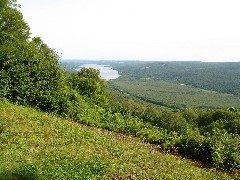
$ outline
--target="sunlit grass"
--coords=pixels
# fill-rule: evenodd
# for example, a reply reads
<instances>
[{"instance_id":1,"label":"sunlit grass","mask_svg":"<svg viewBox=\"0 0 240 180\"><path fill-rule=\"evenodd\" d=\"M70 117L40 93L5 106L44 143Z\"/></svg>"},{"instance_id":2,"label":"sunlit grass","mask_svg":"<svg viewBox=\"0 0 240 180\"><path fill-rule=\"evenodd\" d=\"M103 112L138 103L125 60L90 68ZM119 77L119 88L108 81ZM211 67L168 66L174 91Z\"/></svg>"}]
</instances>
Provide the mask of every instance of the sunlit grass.
<instances>
[{"instance_id":1,"label":"sunlit grass","mask_svg":"<svg viewBox=\"0 0 240 180\"><path fill-rule=\"evenodd\" d=\"M159 152L158 148L147 144L142 143L139 139L133 137L115 133L100 129L92 128L80 125L77 123L50 116L33 109L14 105L1 101L0 103L0 179L110 179L114 178L133 179L214 179L218 178L223 179L228 179L228 175L218 174L213 170L211 170L195 167L192 162L175 156Z\"/></svg>"}]
</instances>

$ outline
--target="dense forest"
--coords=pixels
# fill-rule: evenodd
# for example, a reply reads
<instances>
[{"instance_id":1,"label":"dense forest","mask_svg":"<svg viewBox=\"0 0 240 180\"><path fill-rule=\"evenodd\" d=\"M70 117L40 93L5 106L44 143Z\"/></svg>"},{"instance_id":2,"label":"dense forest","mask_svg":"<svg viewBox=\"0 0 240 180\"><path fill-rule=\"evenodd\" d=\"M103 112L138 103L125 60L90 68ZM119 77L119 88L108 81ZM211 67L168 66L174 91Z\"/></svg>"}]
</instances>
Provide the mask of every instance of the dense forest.
<instances>
[{"instance_id":1,"label":"dense forest","mask_svg":"<svg viewBox=\"0 0 240 180\"><path fill-rule=\"evenodd\" d=\"M221 93L234 94L240 94L240 82L239 78L240 74L239 67L240 69L240 62L223 62L219 63L215 62L169 62L142 62L140 63L128 63L127 67L125 63L113 64L112 67L125 75L132 77L139 78L150 78L156 80L164 80L175 81L180 84L184 84L203 89L212 91L216 91Z\"/></svg>"},{"instance_id":2,"label":"dense forest","mask_svg":"<svg viewBox=\"0 0 240 180\"><path fill-rule=\"evenodd\" d=\"M236 107L230 107L222 109L215 109L175 108L158 106L148 102L144 102L137 97L108 88L108 83L101 79L99 70L88 68L83 68L77 72L64 70L59 63L59 56L57 52L49 47L39 38L31 38L30 33L30 29L24 20L15 1L9 0L1 0L0 6L0 101L12 103L37 109L62 118L69 119L75 122L116 132L132 135L141 139L148 143L157 145L161 150L199 161L210 166L227 172L238 173L240 168L240 110ZM235 95L239 93L238 78L239 73L236 69L239 64L218 64L214 71L214 64L204 64L206 68L201 70L202 64L197 62L191 63L173 63L176 65L171 67L171 63L154 63L144 64L145 62L139 63L136 65L133 60L127 67L122 63L110 64L122 73L122 78L127 78L128 82L132 78L132 84L139 83L139 79L144 78L154 80L171 80L209 90ZM0 122L0 139L4 144L13 134L4 134L7 125ZM165 67L172 70L170 74L164 71ZM201 73L206 79L198 77ZM182 66L182 70L173 67ZM192 72L196 74L192 76L187 74ZM205 70L212 67L212 70L208 71ZM221 85L228 81L229 84ZM8 131L14 134L18 132ZM226 71L221 71L220 67ZM232 77L227 81L227 77ZM207 83L206 87L202 85ZM216 79L212 78L213 74ZM208 85L212 82L212 86Z\"/></svg>"}]
</instances>

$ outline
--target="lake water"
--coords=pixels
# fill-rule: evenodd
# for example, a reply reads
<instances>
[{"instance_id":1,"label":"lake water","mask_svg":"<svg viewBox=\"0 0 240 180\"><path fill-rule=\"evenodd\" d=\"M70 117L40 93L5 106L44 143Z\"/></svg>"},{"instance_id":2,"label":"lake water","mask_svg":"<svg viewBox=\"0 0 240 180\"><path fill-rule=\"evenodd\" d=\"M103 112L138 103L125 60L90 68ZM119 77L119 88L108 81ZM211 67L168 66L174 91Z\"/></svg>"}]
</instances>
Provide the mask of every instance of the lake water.
<instances>
[{"instance_id":1,"label":"lake water","mask_svg":"<svg viewBox=\"0 0 240 180\"><path fill-rule=\"evenodd\" d=\"M80 68L75 70L80 70L82 68L92 68L96 69L100 71L100 74L101 78L107 80L116 79L121 76L118 73L118 71L112 69L112 67L108 65L104 65L92 64L85 64L78 67Z\"/></svg>"}]
</instances>

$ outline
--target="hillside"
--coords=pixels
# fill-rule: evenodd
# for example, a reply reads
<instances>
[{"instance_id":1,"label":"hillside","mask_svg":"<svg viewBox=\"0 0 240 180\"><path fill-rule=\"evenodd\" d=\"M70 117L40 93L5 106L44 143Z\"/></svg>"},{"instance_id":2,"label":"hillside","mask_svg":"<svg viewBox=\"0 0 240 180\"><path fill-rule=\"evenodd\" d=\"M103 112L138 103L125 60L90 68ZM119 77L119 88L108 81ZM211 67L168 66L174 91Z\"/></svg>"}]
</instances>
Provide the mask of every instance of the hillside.
<instances>
[{"instance_id":1,"label":"hillside","mask_svg":"<svg viewBox=\"0 0 240 180\"><path fill-rule=\"evenodd\" d=\"M142 88L143 94L138 100L139 94L122 93L109 88L108 83L101 78L100 71L93 68L81 68L78 72L63 70L59 64L60 54L43 42L40 37L31 37L30 28L19 11L20 7L15 0L0 1L0 131L0 179L141 179L204 179L229 178L225 176L218 177L216 170L200 168L200 163L226 173L239 174L240 164L240 125L239 92L235 85L239 85L238 67L232 74L233 65L225 72L223 67L221 72L214 66L210 74L196 70L196 76L202 75L207 79L213 75L217 82L223 78L224 82L229 82L230 89L219 89L216 83L202 87L207 81L201 81L202 78L193 78L186 73L187 69L174 75L170 73L164 78L167 73L164 69L178 72L175 65L153 64L152 68L136 61L128 62L129 66L119 62L112 62L114 67L114 63L121 68L121 77L115 83L122 79L137 81L138 89L131 87L135 92L143 87L151 87L151 98L146 100L144 96L150 90ZM165 103L171 106L164 107L149 103L155 99L159 89L168 90L164 96L175 94L176 103L171 103L169 98ZM185 108L191 102L182 102L183 98L188 97L197 104L203 101L205 109ZM160 153L160 150L197 161L195 163L170 155ZM224 107L216 110L209 102L217 103L215 108ZM195 65L190 63L191 71L195 72ZM175 79L179 77L191 77L186 79ZM159 71L158 65L162 66L162 71ZM236 107L232 100L236 100ZM199 107L192 104L190 107ZM156 86L165 85L161 88ZM192 84L192 80L197 80ZM152 144L147 145L142 142ZM217 101L216 96L221 102ZM127 137L127 135L136 137Z\"/></svg>"},{"instance_id":2,"label":"hillside","mask_svg":"<svg viewBox=\"0 0 240 180\"><path fill-rule=\"evenodd\" d=\"M87 127L74 122L54 117L30 108L13 105L7 102L0 101L0 139L1 143L0 148L0 179L122 179L185 179L214 179L219 178L226 179L231 178L226 175L218 174L212 169L205 169L194 166L193 162L172 155L161 153L156 146L145 144L136 138L126 136L110 132L105 130Z\"/></svg>"}]
</instances>

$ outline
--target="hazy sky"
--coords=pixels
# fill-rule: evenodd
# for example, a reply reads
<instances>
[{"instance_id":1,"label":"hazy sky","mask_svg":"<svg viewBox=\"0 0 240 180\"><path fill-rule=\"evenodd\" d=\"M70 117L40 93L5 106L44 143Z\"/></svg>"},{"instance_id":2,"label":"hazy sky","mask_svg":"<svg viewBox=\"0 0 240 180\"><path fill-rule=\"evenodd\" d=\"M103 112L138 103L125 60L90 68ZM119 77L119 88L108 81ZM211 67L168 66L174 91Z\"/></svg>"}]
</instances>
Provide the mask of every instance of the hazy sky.
<instances>
[{"instance_id":1,"label":"hazy sky","mask_svg":"<svg viewBox=\"0 0 240 180\"><path fill-rule=\"evenodd\" d=\"M26 21L29 25L33 36L40 36L50 47L54 48L62 54L62 58L67 59L105 59L126 60L130 59L141 60L189 60L212 61L240 61L240 0L21 0L17 1L22 5L21 11Z\"/></svg>"}]
</instances>

